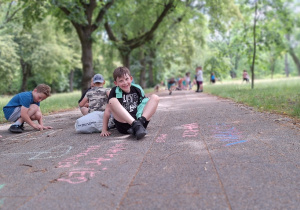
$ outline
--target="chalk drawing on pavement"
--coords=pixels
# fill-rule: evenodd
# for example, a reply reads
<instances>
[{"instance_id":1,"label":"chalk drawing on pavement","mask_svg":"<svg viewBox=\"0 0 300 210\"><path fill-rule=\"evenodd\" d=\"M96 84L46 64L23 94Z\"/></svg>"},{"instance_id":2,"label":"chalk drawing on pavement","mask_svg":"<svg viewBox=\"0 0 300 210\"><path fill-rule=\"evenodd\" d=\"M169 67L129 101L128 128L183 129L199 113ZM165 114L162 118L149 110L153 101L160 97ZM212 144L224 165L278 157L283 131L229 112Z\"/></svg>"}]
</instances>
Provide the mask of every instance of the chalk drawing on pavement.
<instances>
[{"instance_id":1,"label":"chalk drawing on pavement","mask_svg":"<svg viewBox=\"0 0 300 210\"><path fill-rule=\"evenodd\" d=\"M216 125L215 126L211 126L212 128L211 132L213 138L217 139L222 142L225 142L225 146L230 146L238 144L247 142L247 140L244 140L241 131L240 131L235 127L231 125L223 123L216 123Z\"/></svg>"},{"instance_id":2,"label":"chalk drawing on pavement","mask_svg":"<svg viewBox=\"0 0 300 210\"><path fill-rule=\"evenodd\" d=\"M190 123L192 124L187 124L181 125L184 127L184 131L182 137L184 138L188 138L197 137L199 133L199 128L197 123Z\"/></svg>"},{"instance_id":3,"label":"chalk drawing on pavement","mask_svg":"<svg viewBox=\"0 0 300 210\"><path fill-rule=\"evenodd\" d=\"M167 135L168 134L161 134L157 137L156 142L159 143L164 143L166 141Z\"/></svg>"},{"instance_id":4,"label":"chalk drawing on pavement","mask_svg":"<svg viewBox=\"0 0 300 210\"><path fill-rule=\"evenodd\" d=\"M52 136L56 133L60 131L62 131L62 129L58 129L54 130L53 129L49 129L49 130L38 131L34 130L35 131L26 132L21 134L13 135L7 138L6 138L2 140L17 141L23 141L34 140L41 136L47 137Z\"/></svg>"},{"instance_id":5,"label":"chalk drawing on pavement","mask_svg":"<svg viewBox=\"0 0 300 210\"><path fill-rule=\"evenodd\" d=\"M67 154L71 151L72 147L73 146L67 146L59 145L54 147L53 147L48 150L42 151L23 152L17 153L12 153L0 154L0 155L7 156L28 155L31 156L28 160L48 159L53 159L61 157Z\"/></svg>"},{"instance_id":6,"label":"chalk drawing on pavement","mask_svg":"<svg viewBox=\"0 0 300 210\"><path fill-rule=\"evenodd\" d=\"M105 162L110 161L122 151L126 149L125 146L128 144L119 143L109 148L104 155L100 156L94 157L89 158L89 160L83 160L86 156L91 156L91 153L100 148L100 145L89 146L86 150L78 154L59 162L57 168L70 168L70 170L63 174L67 174L67 177L61 177L55 180L57 181L66 182L72 184L79 184L87 181L94 177L98 173L104 170L106 170L109 168L107 166L103 166Z\"/></svg>"},{"instance_id":7,"label":"chalk drawing on pavement","mask_svg":"<svg viewBox=\"0 0 300 210\"><path fill-rule=\"evenodd\" d=\"M2 208L3 207L5 198L1 198L0 201L0 208ZM6 185L4 184L0 184L0 191L1 193L1 189Z\"/></svg>"}]
</instances>

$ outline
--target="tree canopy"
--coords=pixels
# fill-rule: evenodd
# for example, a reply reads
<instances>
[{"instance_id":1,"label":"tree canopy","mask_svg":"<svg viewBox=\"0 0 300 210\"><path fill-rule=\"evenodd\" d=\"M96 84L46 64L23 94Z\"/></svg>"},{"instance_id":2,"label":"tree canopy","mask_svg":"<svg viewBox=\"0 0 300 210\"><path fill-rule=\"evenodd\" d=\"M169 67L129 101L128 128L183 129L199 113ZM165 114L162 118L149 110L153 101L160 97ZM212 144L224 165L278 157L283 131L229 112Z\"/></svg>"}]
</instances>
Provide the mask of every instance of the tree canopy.
<instances>
[{"instance_id":1,"label":"tree canopy","mask_svg":"<svg viewBox=\"0 0 300 210\"><path fill-rule=\"evenodd\" d=\"M208 78L213 71L219 80L240 77L244 68L252 74L252 83L257 78L287 76L300 76L300 51L299 42L300 36L298 11L300 6L297 1L289 0L258 0L254 1L246 0L130 0L53 0L41 1L19 0L2 0L0 4L0 85L0 94L9 94L32 89L37 83L45 83L50 84L54 92L64 92L79 89L83 91L88 88L91 77L96 73L102 73L106 80L108 85L113 85L112 72L118 66L123 65L129 67L136 82L145 87L151 87L171 77L183 77L186 72L191 72L193 77L196 67L201 65L204 69L204 76Z\"/></svg>"}]
</instances>

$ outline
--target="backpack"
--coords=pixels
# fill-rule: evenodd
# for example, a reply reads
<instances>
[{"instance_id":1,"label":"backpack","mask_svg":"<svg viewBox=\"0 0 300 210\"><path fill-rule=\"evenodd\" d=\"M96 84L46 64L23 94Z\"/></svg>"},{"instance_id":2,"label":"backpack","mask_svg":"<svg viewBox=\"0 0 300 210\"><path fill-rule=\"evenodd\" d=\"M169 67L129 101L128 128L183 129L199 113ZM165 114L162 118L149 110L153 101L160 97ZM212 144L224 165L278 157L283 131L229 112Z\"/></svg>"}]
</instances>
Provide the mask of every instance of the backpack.
<instances>
[{"instance_id":1,"label":"backpack","mask_svg":"<svg viewBox=\"0 0 300 210\"><path fill-rule=\"evenodd\" d=\"M76 132L81 133L92 133L101 132L102 130L103 122L103 118L104 112L100 111L93 111L95 112L88 113L88 114L81 117L76 120L75 125Z\"/></svg>"}]
</instances>

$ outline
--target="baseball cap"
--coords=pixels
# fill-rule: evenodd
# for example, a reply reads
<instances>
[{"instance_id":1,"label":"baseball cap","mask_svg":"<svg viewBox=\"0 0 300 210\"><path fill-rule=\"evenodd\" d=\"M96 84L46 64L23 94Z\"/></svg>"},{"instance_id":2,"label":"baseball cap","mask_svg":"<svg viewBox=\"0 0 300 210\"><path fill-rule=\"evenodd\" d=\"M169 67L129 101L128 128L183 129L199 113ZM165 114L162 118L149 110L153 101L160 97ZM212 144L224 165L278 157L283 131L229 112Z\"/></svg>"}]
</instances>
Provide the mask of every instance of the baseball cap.
<instances>
[{"instance_id":1,"label":"baseball cap","mask_svg":"<svg viewBox=\"0 0 300 210\"><path fill-rule=\"evenodd\" d=\"M104 81L104 79L102 75L100 74L95 74L93 78L93 83L103 83Z\"/></svg>"}]
</instances>

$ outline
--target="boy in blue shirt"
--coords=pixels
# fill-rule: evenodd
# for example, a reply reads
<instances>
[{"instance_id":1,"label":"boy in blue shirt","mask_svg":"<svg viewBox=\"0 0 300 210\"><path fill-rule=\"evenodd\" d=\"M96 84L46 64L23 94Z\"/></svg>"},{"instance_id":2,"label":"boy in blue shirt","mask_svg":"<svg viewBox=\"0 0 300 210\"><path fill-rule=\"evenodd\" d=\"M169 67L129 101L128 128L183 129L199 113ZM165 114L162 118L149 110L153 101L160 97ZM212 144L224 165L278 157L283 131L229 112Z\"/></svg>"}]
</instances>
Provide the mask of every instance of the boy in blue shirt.
<instances>
[{"instance_id":1,"label":"boy in blue shirt","mask_svg":"<svg viewBox=\"0 0 300 210\"><path fill-rule=\"evenodd\" d=\"M40 130L47 129L51 129L52 127L43 125L43 117L40 108L40 102L50 96L51 89L48 85L40 84L32 91L22 92L16 95L9 101L7 105L3 107L3 111L6 119L11 122L15 122L10 126L9 131L13 133L22 133L24 129L24 122L28 123L31 126L35 129ZM34 119L38 121L38 124L34 123Z\"/></svg>"},{"instance_id":2,"label":"boy in blue shirt","mask_svg":"<svg viewBox=\"0 0 300 210\"><path fill-rule=\"evenodd\" d=\"M108 103L106 107L103 119L103 126L101 136L108 136L112 133L108 132L107 126L109 117L111 112L113 115L116 128L120 133L127 134L131 134L135 135L136 139L138 140L144 137L147 133L146 129L151 117L152 117L156 110L159 102L159 97L153 93L150 98L146 98L142 89L139 85L132 84L133 78L130 73L129 69L125 67L119 67L115 69L113 74L115 87L111 89L108 99Z\"/></svg>"}]
</instances>

